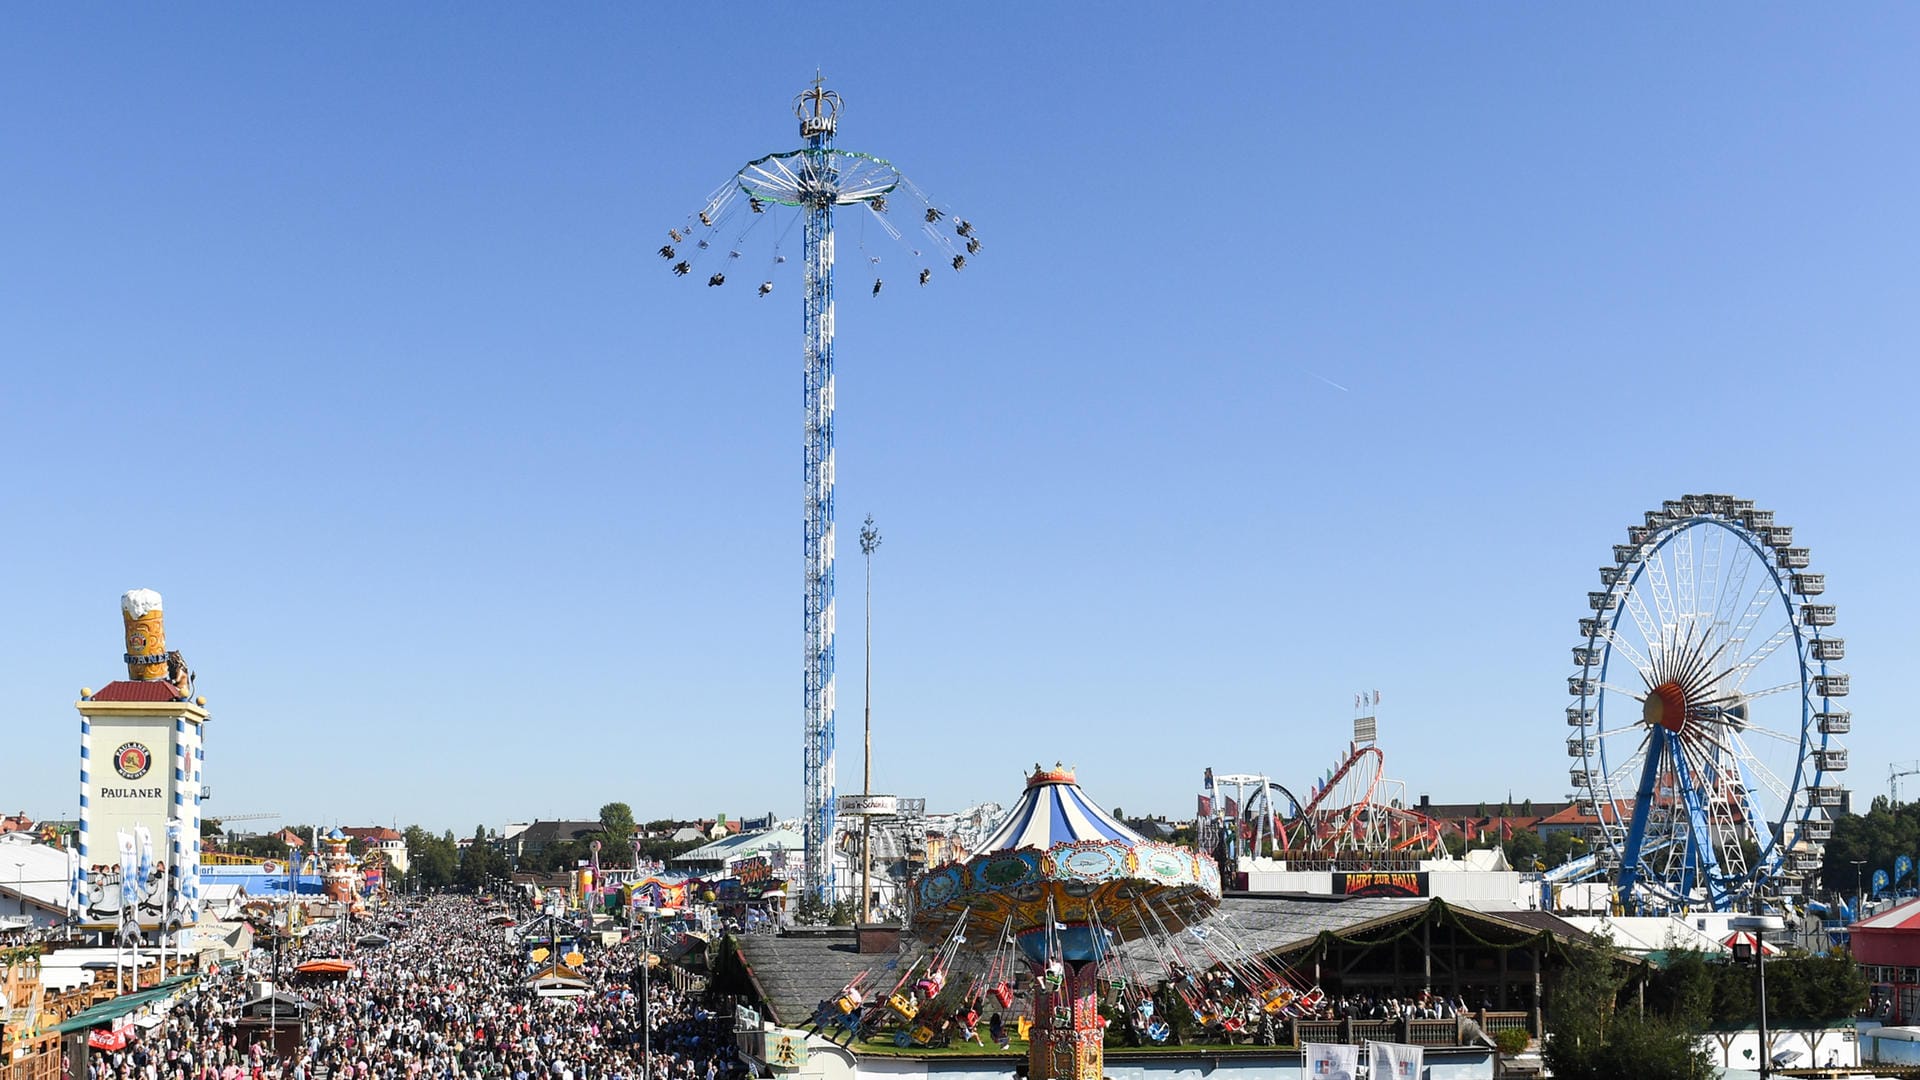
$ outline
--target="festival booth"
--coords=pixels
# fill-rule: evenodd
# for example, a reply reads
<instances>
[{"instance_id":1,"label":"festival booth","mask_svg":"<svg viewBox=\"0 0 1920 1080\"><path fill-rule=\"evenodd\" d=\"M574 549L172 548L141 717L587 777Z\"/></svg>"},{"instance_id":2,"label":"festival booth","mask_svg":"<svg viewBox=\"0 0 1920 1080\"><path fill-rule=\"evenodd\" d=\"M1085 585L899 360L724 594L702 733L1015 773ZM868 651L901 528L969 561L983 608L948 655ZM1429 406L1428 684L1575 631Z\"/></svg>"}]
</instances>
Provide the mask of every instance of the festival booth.
<instances>
[{"instance_id":1,"label":"festival booth","mask_svg":"<svg viewBox=\"0 0 1920 1080\"><path fill-rule=\"evenodd\" d=\"M537 972L527 980L526 987L537 996L544 998L568 998L584 996L588 991L588 983L575 968L562 964L554 964Z\"/></svg>"},{"instance_id":2,"label":"festival booth","mask_svg":"<svg viewBox=\"0 0 1920 1080\"><path fill-rule=\"evenodd\" d=\"M1874 1002L1880 1004L1880 1016L1888 1025L1905 1025L1920 1020L1920 898L1900 904L1850 927L1852 955L1866 975Z\"/></svg>"},{"instance_id":3,"label":"festival booth","mask_svg":"<svg viewBox=\"0 0 1920 1080\"><path fill-rule=\"evenodd\" d=\"M154 986L108 999L71 1016L53 1029L65 1041L71 1076L86 1076L88 1054L93 1051L111 1052L123 1049L138 1030L137 1022L144 1017L163 1014L171 1007L171 1003L197 976L183 975L164 979Z\"/></svg>"},{"instance_id":4,"label":"festival booth","mask_svg":"<svg viewBox=\"0 0 1920 1080\"><path fill-rule=\"evenodd\" d=\"M301 963L294 969L297 974L327 978L344 978L352 974L357 969L352 962L341 958L320 958Z\"/></svg>"},{"instance_id":5,"label":"festival booth","mask_svg":"<svg viewBox=\"0 0 1920 1080\"><path fill-rule=\"evenodd\" d=\"M304 1018L310 1004L307 999L269 986L262 994L244 1003L235 1022L236 1034L242 1047L261 1041L271 1046L275 1053L289 1058L298 1053L304 1038Z\"/></svg>"}]
</instances>

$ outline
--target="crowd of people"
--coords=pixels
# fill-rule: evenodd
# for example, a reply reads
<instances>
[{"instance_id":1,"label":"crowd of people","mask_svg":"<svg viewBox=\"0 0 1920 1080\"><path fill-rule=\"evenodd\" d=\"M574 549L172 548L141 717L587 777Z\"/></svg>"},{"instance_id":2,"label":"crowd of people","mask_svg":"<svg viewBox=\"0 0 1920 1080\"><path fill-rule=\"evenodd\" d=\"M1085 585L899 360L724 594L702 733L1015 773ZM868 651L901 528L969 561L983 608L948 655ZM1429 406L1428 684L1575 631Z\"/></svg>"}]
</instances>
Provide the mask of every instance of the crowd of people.
<instances>
[{"instance_id":1,"label":"crowd of people","mask_svg":"<svg viewBox=\"0 0 1920 1080\"><path fill-rule=\"evenodd\" d=\"M633 976L642 955L636 941L590 951L571 971L587 985L578 997L538 997L528 980L545 966L531 958L534 943L518 941L481 901L468 897L438 896L399 905L380 926L385 945L361 945L346 925L316 931L281 952L283 972L319 956L351 959L354 969L345 976L296 976L283 980L286 992L305 1000L297 1046L288 1034L276 1054L266 1026L241 1022L248 995L271 971L275 958L262 950L201 977L155 1026L138 1033L120 1050L90 1052L83 1074L66 1073L67 1080L642 1080L644 1050L650 1048L648 1080L735 1080L747 1074L730 1038L731 1018L716 1015L663 979L650 979L645 1010Z\"/></svg>"}]
</instances>

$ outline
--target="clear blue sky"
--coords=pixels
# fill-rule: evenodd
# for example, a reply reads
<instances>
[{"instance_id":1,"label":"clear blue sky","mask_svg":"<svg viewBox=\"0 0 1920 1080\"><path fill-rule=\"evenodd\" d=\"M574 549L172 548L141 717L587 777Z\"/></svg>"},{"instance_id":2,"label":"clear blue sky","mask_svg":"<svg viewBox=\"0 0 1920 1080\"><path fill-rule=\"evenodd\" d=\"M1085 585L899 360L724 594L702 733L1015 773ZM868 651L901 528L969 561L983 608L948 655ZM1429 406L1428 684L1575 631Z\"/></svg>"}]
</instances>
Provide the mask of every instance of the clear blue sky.
<instances>
[{"instance_id":1,"label":"clear blue sky","mask_svg":"<svg viewBox=\"0 0 1920 1080\"><path fill-rule=\"evenodd\" d=\"M1565 675L1593 573L1643 508L1688 491L1732 491L1778 510L1828 574L1855 680L1854 787L1883 792L1888 761L1920 757L1901 687L1920 640L1912 443L1920 304L1920 11L1905 5L1561 6L908 8L808 27L786 8L440 5L17 7L0 37L0 427L5 755L0 810L73 814L76 693L119 672L118 593L155 587L212 703L209 811L470 828L629 801L641 817L800 808L800 308L793 290L764 300L669 279L652 249L745 159L798 143L788 103L819 66L846 99L840 144L882 154L977 223L988 246L969 272L870 301L857 281L840 301L841 779L857 781L861 677L857 521L877 514L875 678L879 786L947 807L1016 793L1023 767L1064 759L1105 806L1186 814L1204 765L1306 783L1344 744L1353 691L1378 686L1390 771L1439 800L1565 792Z\"/></svg>"}]
</instances>

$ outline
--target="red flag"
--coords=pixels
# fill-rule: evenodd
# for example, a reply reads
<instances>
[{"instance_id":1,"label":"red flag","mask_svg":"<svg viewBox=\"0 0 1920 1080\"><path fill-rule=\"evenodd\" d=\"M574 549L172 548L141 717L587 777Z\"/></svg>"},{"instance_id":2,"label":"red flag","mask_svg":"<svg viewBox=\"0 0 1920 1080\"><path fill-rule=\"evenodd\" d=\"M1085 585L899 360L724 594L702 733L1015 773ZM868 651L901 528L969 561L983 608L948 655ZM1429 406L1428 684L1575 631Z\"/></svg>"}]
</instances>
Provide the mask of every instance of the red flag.
<instances>
[{"instance_id":1,"label":"red flag","mask_svg":"<svg viewBox=\"0 0 1920 1080\"><path fill-rule=\"evenodd\" d=\"M1238 819L1239 815L1239 807L1235 798L1231 796L1227 796L1225 803L1225 813L1228 818Z\"/></svg>"},{"instance_id":2,"label":"red flag","mask_svg":"<svg viewBox=\"0 0 1920 1080\"><path fill-rule=\"evenodd\" d=\"M1212 798L1205 794L1198 796L1198 817L1203 818L1210 818L1213 813Z\"/></svg>"},{"instance_id":3,"label":"red flag","mask_svg":"<svg viewBox=\"0 0 1920 1080\"><path fill-rule=\"evenodd\" d=\"M1503 818L1500 824L1500 833L1502 841L1512 841L1512 828L1510 822Z\"/></svg>"}]
</instances>

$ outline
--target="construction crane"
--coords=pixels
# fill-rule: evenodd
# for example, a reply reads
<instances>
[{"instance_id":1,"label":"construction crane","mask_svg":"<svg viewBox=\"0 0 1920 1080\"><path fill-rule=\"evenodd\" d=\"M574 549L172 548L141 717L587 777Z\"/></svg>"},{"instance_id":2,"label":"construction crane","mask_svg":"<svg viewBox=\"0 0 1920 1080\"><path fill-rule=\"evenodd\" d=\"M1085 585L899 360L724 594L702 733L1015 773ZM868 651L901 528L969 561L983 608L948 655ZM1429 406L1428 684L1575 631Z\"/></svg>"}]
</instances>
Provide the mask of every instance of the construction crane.
<instances>
[{"instance_id":1,"label":"construction crane","mask_svg":"<svg viewBox=\"0 0 1920 1080\"><path fill-rule=\"evenodd\" d=\"M1900 803L1898 792L1898 786L1900 778L1913 775L1920 774L1920 761L1914 761L1903 763L1894 763L1889 766L1889 775L1890 803L1892 807L1898 807Z\"/></svg>"}]
</instances>

